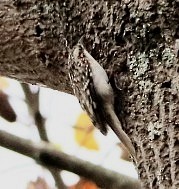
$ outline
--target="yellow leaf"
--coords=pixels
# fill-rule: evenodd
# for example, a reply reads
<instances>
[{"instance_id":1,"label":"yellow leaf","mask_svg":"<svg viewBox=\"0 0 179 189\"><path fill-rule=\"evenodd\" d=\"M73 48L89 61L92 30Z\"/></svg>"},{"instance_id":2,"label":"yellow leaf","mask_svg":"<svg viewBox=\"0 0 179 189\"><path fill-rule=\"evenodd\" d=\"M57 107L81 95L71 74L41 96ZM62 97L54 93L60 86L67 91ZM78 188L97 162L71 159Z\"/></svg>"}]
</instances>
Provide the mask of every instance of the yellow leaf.
<instances>
[{"instance_id":1,"label":"yellow leaf","mask_svg":"<svg viewBox=\"0 0 179 189\"><path fill-rule=\"evenodd\" d=\"M6 78L2 77L0 77L0 89L4 89L8 87L9 85L9 84Z\"/></svg>"},{"instance_id":2,"label":"yellow leaf","mask_svg":"<svg viewBox=\"0 0 179 189\"><path fill-rule=\"evenodd\" d=\"M79 145L91 150L98 150L99 148L99 147L95 139L94 134L94 127L88 115L84 112L82 113L81 113L77 120L76 124L75 125L75 139Z\"/></svg>"}]
</instances>

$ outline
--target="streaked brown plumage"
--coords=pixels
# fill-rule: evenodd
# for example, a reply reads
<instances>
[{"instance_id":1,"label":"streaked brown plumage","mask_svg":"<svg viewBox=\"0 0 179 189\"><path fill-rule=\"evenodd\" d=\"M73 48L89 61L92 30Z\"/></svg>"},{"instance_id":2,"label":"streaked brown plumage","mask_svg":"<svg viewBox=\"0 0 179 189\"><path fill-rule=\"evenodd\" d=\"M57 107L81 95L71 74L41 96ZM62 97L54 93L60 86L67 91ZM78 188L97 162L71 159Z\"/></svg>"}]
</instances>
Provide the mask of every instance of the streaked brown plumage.
<instances>
[{"instance_id":1,"label":"streaked brown plumage","mask_svg":"<svg viewBox=\"0 0 179 189\"><path fill-rule=\"evenodd\" d=\"M108 76L105 71L100 65L86 50L81 43L78 43L73 49L69 57L68 63L69 67L69 74L72 87L75 95L78 99L83 109L87 112L91 119L95 127L96 127L105 135L107 134L107 130L108 126L114 131L117 136L125 146L131 155L135 158L135 151L131 141L127 135L123 130L121 124L114 111L114 97L113 90L109 82Z\"/></svg>"}]
</instances>

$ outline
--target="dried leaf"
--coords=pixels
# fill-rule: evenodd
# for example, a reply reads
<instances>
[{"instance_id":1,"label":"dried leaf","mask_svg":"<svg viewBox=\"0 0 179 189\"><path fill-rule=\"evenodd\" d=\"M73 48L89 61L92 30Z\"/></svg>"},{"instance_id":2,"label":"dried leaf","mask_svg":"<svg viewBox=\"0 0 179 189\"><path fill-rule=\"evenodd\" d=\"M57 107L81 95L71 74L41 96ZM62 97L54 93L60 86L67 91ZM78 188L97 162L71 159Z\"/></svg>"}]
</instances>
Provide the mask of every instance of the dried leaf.
<instances>
[{"instance_id":1,"label":"dried leaf","mask_svg":"<svg viewBox=\"0 0 179 189\"><path fill-rule=\"evenodd\" d=\"M51 189L43 178L38 177L36 181L34 182L32 181L28 183L27 188L28 189Z\"/></svg>"},{"instance_id":2,"label":"dried leaf","mask_svg":"<svg viewBox=\"0 0 179 189\"><path fill-rule=\"evenodd\" d=\"M12 122L16 121L16 114L13 109L8 100L8 96L4 93L1 91L0 92L0 116L7 120L7 121Z\"/></svg>"},{"instance_id":3,"label":"dried leaf","mask_svg":"<svg viewBox=\"0 0 179 189\"><path fill-rule=\"evenodd\" d=\"M80 179L80 181L76 184L73 186L69 187L69 189L99 189L96 184L91 181L84 179Z\"/></svg>"},{"instance_id":4,"label":"dried leaf","mask_svg":"<svg viewBox=\"0 0 179 189\"><path fill-rule=\"evenodd\" d=\"M118 145L120 148L122 152L120 158L126 161L132 162L131 161L130 154L128 152L125 147L122 143L119 143Z\"/></svg>"}]
</instances>

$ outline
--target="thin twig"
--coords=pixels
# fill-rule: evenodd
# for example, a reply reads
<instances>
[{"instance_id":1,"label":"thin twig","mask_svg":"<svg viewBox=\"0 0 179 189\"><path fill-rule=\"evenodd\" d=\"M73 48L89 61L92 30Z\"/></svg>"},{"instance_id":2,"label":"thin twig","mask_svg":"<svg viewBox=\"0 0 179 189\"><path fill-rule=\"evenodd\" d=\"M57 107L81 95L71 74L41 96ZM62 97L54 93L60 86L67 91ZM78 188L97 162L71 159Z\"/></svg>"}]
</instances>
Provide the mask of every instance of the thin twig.
<instances>
[{"instance_id":1,"label":"thin twig","mask_svg":"<svg viewBox=\"0 0 179 189\"><path fill-rule=\"evenodd\" d=\"M39 89L37 93L32 93L28 84L22 83L21 85L25 95L27 103L29 110L29 111L34 119L36 125L38 130L39 135L42 141L48 142L50 143L45 127L45 120L43 116L41 114L39 108ZM56 185L58 189L66 189L66 187L63 182L60 175L60 171L55 169L49 168L48 169L51 173L55 181Z\"/></svg>"}]
</instances>

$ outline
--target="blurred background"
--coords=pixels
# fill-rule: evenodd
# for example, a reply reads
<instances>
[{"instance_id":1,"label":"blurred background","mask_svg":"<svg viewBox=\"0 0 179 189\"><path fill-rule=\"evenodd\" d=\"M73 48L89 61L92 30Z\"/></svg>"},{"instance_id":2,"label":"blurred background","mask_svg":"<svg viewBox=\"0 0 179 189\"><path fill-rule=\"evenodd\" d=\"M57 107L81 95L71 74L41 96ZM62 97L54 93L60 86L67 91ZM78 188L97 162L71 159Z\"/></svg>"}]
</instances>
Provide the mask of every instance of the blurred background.
<instances>
[{"instance_id":1,"label":"blurred background","mask_svg":"<svg viewBox=\"0 0 179 189\"><path fill-rule=\"evenodd\" d=\"M38 142L42 140L49 142L58 150L90 162L132 177L137 179L137 174L133 165L130 161L129 156L115 135L110 130L107 136L103 136L99 131L95 129L86 113L82 111L76 97L68 94L42 87L39 87L20 83L14 80L0 77L0 129L23 138ZM10 150L0 147L0 188L12 189L16 188L21 189L55 189L55 183L53 178L49 171L41 166L31 159ZM83 179L72 173L65 171L61 171L60 176L65 185L70 189L82 188L93 189L97 188L94 183Z\"/></svg>"}]
</instances>

